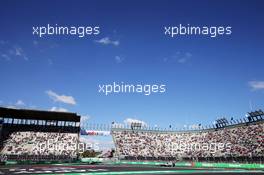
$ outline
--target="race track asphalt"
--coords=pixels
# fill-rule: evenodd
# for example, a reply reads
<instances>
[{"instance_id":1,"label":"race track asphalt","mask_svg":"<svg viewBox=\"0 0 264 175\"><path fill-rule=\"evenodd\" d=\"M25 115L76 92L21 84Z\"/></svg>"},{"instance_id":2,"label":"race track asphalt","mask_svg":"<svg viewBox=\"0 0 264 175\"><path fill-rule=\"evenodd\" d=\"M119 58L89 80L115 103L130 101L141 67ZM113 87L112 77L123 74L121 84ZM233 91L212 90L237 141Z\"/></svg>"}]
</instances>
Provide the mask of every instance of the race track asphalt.
<instances>
[{"instance_id":1,"label":"race track asphalt","mask_svg":"<svg viewBox=\"0 0 264 175\"><path fill-rule=\"evenodd\" d=\"M43 174L47 175L56 174L79 175L104 175L132 174L144 175L147 174L159 174L182 175L205 175L203 174L212 175L221 175L225 174L230 175L228 174L241 175L251 175L264 174L264 170L252 170L230 169L204 169L206 168L201 169L184 167L170 167L150 166L128 165L107 165L109 164L101 165L74 164L73 164L53 164L49 165L4 165L0 166L0 174L12 175L31 174Z\"/></svg>"}]
</instances>

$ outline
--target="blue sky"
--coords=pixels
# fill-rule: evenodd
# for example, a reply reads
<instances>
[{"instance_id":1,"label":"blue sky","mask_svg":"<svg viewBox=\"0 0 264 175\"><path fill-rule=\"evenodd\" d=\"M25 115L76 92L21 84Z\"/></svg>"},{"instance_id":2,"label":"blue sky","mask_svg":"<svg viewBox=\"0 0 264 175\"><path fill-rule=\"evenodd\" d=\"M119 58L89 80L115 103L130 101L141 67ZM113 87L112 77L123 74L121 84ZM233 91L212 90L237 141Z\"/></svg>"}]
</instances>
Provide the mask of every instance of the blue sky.
<instances>
[{"instance_id":1,"label":"blue sky","mask_svg":"<svg viewBox=\"0 0 264 175\"><path fill-rule=\"evenodd\" d=\"M166 127L171 124L175 127L200 123L205 124L211 124L216 118L224 116L238 118L243 117L250 109L250 102L253 109L264 108L263 102L264 92L264 56L263 51L264 35L263 31L264 25L264 4L261 0L241 1L231 0L225 1L170 1L166 0L154 1L79 1L28 1L1 0L0 5L0 76L1 80L0 93L0 105L50 110L66 110L87 116L92 123L101 123L122 122L128 118L142 120L151 125ZM232 35L215 38L200 36L184 36L176 38L165 37L163 27L167 25L175 26L181 23L202 26L232 26ZM51 36L40 38L32 34L32 27L46 24L94 26L100 26L100 34L96 36L89 36L82 38L71 36ZM108 96L98 93L98 84L108 84L115 81L136 84L166 84L166 93L147 96L140 94L113 94ZM112 42L106 44L95 42L106 37Z\"/></svg>"}]
</instances>

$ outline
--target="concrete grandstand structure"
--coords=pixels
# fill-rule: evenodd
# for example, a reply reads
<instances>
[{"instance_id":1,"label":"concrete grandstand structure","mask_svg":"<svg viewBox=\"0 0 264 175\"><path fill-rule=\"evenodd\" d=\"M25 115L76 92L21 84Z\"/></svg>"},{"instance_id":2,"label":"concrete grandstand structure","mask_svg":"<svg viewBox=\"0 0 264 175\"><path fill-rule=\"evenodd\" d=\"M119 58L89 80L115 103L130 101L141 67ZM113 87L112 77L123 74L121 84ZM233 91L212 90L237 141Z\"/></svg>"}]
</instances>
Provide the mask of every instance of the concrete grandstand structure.
<instances>
[{"instance_id":1,"label":"concrete grandstand structure","mask_svg":"<svg viewBox=\"0 0 264 175\"><path fill-rule=\"evenodd\" d=\"M263 112L261 111L254 116L251 112L246 119L236 124L231 124L220 127L216 124L217 127L206 129L200 129L185 131L159 130L154 130L143 128L126 128L118 127L112 128L112 134L116 148L116 152L119 157L123 159L146 160L180 160L213 161L243 161L264 162L264 127Z\"/></svg>"}]
</instances>

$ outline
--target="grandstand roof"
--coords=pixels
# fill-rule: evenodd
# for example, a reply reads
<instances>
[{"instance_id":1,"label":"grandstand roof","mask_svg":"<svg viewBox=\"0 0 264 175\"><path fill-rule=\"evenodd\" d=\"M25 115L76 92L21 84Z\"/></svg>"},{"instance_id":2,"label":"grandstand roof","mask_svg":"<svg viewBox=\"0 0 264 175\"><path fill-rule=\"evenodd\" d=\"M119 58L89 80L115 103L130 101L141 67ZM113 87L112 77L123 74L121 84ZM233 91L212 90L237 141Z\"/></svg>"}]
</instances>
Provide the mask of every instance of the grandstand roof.
<instances>
[{"instance_id":1,"label":"grandstand roof","mask_svg":"<svg viewBox=\"0 0 264 175\"><path fill-rule=\"evenodd\" d=\"M56 120L65 121L80 122L80 116L75 113L65 112L44 111L27 109L16 109L10 108L0 107L0 117L7 118L26 119L45 120Z\"/></svg>"}]
</instances>

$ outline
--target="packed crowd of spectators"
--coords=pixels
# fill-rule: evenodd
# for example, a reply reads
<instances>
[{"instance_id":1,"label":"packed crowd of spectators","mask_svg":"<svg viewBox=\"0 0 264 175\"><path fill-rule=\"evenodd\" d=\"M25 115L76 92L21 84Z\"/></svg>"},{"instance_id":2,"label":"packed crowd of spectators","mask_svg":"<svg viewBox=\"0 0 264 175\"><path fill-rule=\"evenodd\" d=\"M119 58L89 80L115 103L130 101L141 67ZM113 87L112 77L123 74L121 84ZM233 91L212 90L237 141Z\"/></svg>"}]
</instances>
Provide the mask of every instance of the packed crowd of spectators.
<instances>
[{"instance_id":1,"label":"packed crowd of spectators","mask_svg":"<svg viewBox=\"0 0 264 175\"><path fill-rule=\"evenodd\" d=\"M255 124L236 126L231 126L215 130L213 129L209 130L176 132L137 130L113 130L112 133L117 150L117 154L121 157L150 157L154 158L161 157L169 157L187 158L192 159L192 158L221 157L264 157L264 123L259 123Z\"/></svg>"},{"instance_id":2,"label":"packed crowd of spectators","mask_svg":"<svg viewBox=\"0 0 264 175\"><path fill-rule=\"evenodd\" d=\"M24 132L13 132L9 137L4 143L3 148L1 151L1 155L14 156L32 156L36 157L41 156L50 156L73 157L77 157L77 152L78 134L74 133L66 133L44 132L35 132L28 131Z\"/></svg>"}]
</instances>

